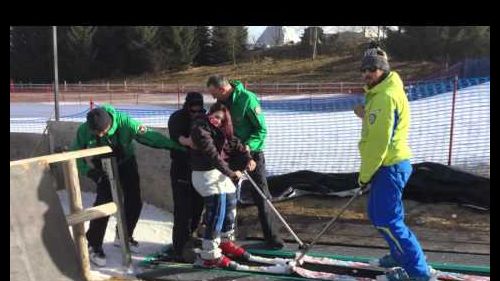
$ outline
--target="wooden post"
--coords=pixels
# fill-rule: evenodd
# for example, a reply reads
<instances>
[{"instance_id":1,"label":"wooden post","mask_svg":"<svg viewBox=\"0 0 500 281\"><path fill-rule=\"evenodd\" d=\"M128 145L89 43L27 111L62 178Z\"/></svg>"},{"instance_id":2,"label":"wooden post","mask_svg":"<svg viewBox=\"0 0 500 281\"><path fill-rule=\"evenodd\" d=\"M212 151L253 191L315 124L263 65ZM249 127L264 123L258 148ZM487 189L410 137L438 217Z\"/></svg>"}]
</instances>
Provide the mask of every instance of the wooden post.
<instances>
[{"instance_id":1,"label":"wooden post","mask_svg":"<svg viewBox=\"0 0 500 281\"><path fill-rule=\"evenodd\" d=\"M125 212L124 207L124 203L123 192L120 185L119 179L118 166L115 157L111 158L106 158L100 159L104 170L108 176L110 184L111 192L113 200L116 205L117 209L116 217L117 221L117 228L120 239L120 243L122 252L122 264L126 269L131 269L131 256L128 241L128 237Z\"/></svg>"},{"instance_id":2,"label":"wooden post","mask_svg":"<svg viewBox=\"0 0 500 281\"><path fill-rule=\"evenodd\" d=\"M70 212L73 214L83 211L83 207L80 188L76 159L71 159L63 163L64 176L70 204ZM90 275L90 269L89 256L86 237L85 236L85 232L84 223L80 223L72 226L73 238L76 246L77 252L80 257L80 265L84 276L86 280L91 280Z\"/></svg>"},{"instance_id":3,"label":"wooden post","mask_svg":"<svg viewBox=\"0 0 500 281\"><path fill-rule=\"evenodd\" d=\"M117 212L117 207L114 202L110 202L104 204L89 208L77 213L71 214L66 216L67 221L70 226L82 223L92 220L112 215Z\"/></svg>"},{"instance_id":4,"label":"wooden post","mask_svg":"<svg viewBox=\"0 0 500 281\"><path fill-rule=\"evenodd\" d=\"M111 153L112 149L108 146L102 146L100 147L92 148L66 152L48 155L18 160L10 162L10 166L21 165L41 161L43 161L49 164L51 163L64 161L75 160L72 158L80 158L103 154L106 153Z\"/></svg>"}]
</instances>

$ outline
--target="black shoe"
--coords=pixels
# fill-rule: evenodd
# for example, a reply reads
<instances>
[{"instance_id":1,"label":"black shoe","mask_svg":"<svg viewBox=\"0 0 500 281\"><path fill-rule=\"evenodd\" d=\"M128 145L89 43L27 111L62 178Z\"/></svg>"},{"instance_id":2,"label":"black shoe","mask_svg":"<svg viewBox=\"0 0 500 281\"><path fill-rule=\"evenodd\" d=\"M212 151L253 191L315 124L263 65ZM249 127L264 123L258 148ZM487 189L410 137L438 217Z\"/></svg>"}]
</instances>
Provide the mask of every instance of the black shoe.
<instances>
[{"instance_id":1,"label":"black shoe","mask_svg":"<svg viewBox=\"0 0 500 281\"><path fill-rule=\"evenodd\" d=\"M160 254L161 255L163 255L170 256L174 254L174 249L172 244L170 244L161 249Z\"/></svg>"},{"instance_id":2,"label":"black shoe","mask_svg":"<svg viewBox=\"0 0 500 281\"><path fill-rule=\"evenodd\" d=\"M136 241L132 236L131 238L130 236L129 241L130 246L137 248L139 247L139 245L138 241Z\"/></svg>"},{"instance_id":3,"label":"black shoe","mask_svg":"<svg viewBox=\"0 0 500 281\"><path fill-rule=\"evenodd\" d=\"M182 250L180 255L185 262L192 263L196 260L197 254L195 249L201 249L202 247L202 240L203 239L191 237L185 244Z\"/></svg>"},{"instance_id":4,"label":"black shoe","mask_svg":"<svg viewBox=\"0 0 500 281\"><path fill-rule=\"evenodd\" d=\"M99 267L102 267L106 266L106 257L103 251L102 247L95 247L89 246L89 257L90 261Z\"/></svg>"},{"instance_id":5,"label":"black shoe","mask_svg":"<svg viewBox=\"0 0 500 281\"><path fill-rule=\"evenodd\" d=\"M280 237L274 236L272 238L266 241L268 244L269 248L273 250L277 250L282 249L285 245L285 243Z\"/></svg>"},{"instance_id":6,"label":"black shoe","mask_svg":"<svg viewBox=\"0 0 500 281\"><path fill-rule=\"evenodd\" d=\"M139 253L139 243L132 237L131 237L127 240L129 240L129 248L131 252L135 253ZM113 243L115 247L121 247L120 240L118 233L118 231L116 231L115 234L115 238L114 243Z\"/></svg>"},{"instance_id":7,"label":"black shoe","mask_svg":"<svg viewBox=\"0 0 500 281\"><path fill-rule=\"evenodd\" d=\"M180 263L184 263L186 262L184 258L180 255L172 254L174 255L159 255L156 259L156 261L161 262L171 262Z\"/></svg>"},{"instance_id":8,"label":"black shoe","mask_svg":"<svg viewBox=\"0 0 500 281\"><path fill-rule=\"evenodd\" d=\"M282 249L285 245L284 241L280 239L281 240L275 240L268 242L267 241L268 247L272 250L278 250Z\"/></svg>"},{"instance_id":9,"label":"black shoe","mask_svg":"<svg viewBox=\"0 0 500 281\"><path fill-rule=\"evenodd\" d=\"M159 262L174 262L185 263L186 261L181 254L177 253L174 249L172 245L171 244L165 247L164 248L160 253L155 256L155 260Z\"/></svg>"}]
</instances>

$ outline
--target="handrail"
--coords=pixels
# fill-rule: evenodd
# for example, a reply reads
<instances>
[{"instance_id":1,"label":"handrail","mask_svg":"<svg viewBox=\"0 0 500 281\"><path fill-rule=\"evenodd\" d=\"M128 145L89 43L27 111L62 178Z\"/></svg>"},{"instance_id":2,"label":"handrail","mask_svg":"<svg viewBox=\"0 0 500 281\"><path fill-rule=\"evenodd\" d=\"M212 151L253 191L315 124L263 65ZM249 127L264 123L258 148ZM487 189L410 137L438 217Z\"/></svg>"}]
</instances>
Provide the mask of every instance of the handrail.
<instances>
[{"instance_id":1,"label":"handrail","mask_svg":"<svg viewBox=\"0 0 500 281\"><path fill-rule=\"evenodd\" d=\"M48 164L51 163L65 161L78 158L82 158L97 155L108 153L112 153L112 149L108 146L104 146L100 147L80 150L76 151L65 152L61 153L46 155L38 157L24 159L20 160L12 161L10 163L11 168L13 166L27 164L42 161Z\"/></svg>"}]
</instances>

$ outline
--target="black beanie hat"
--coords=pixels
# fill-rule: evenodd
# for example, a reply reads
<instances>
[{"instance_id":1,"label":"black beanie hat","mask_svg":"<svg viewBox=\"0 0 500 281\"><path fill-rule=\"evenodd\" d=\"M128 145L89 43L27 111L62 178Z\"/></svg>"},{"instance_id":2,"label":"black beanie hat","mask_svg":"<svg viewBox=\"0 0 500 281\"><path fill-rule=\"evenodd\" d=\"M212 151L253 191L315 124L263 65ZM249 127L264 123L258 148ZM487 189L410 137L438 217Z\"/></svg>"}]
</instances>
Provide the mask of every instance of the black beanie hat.
<instances>
[{"instance_id":1,"label":"black beanie hat","mask_svg":"<svg viewBox=\"0 0 500 281\"><path fill-rule=\"evenodd\" d=\"M186 96L184 106L187 107L195 105L198 105L203 107L204 102L203 101L203 96L201 93L197 92L188 92Z\"/></svg>"},{"instance_id":2,"label":"black beanie hat","mask_svg":"<svg viewBox=\"0 0 500 281\"><path fill-rule=\"evenodd\" d=\"M111 116L104 109L100 108L96 108L92 110L87 114L87 123L89 127L91 130L101 132L105 130L112 122Z\"/></svg>"}]
</instances>

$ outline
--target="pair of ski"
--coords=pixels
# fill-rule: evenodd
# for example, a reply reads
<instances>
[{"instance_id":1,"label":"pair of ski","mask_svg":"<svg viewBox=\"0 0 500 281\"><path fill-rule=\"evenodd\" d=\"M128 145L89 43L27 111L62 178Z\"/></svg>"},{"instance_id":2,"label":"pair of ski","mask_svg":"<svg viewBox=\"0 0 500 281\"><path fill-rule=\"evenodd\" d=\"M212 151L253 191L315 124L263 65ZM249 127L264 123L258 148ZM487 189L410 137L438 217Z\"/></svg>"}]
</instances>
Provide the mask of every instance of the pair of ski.
<instances>
[{"instance_id":1,"label":"pair of ski","mask_svg":"<svg viewBox=\"0 0 500 281\"><path fill-rule=\"evenodd\" d=\"M335 259L320 257L314 257L305 255L303 260L304 264L296 269L295 273L303 277L325 280L373 280L379 276L384 276L384 274L388 269L362 262L346 261ZM437 280L446 281L490 281L490 276L482 276L434 270L434 275ZM343 274L353 277L361 276L368 279L338 279L338 273L331 273L327 270L330 268L334 269L338 272L340 268L344 269ZM315 271L304 269L309 266L314 266ZM378 280L384 280L384 278L379 278Z\"/></svg>"},{"instance_id":2,"label":"pair of ski","mask_svg":"<svg viewBox=\"0 0 500 281\"><path fill-rule=\"evenodd\" d=\"M361 262L345 261L336 259L315 257L305 255L300 265L294 263L294 259L278 258L280 257L271 258L254 255L247 253L244 257L240 257L237 262L233 262L229 270L233 270L247 272L253 272L284 275L297 275L306 278L322 280L345 281L370 281L377 280L377 276L383 276L388 269ZM446 281L489 281L491 277L464 274L451 272L436 271L437 280ZM168 265L168 262L164 262L158 259L151 259L148 263L152 266ZM378 279L383 281L383 278Z\"/></svg>"}]
</instances>

